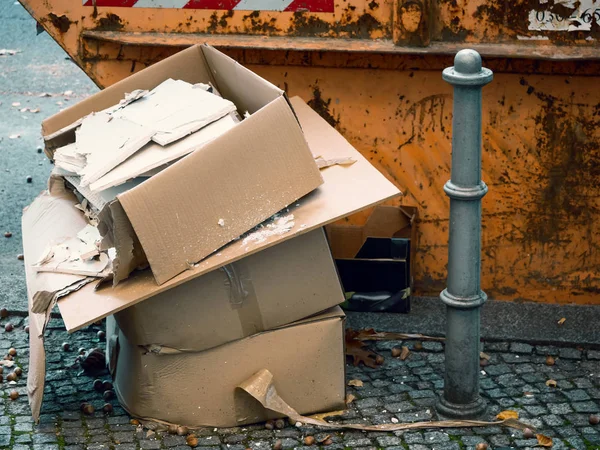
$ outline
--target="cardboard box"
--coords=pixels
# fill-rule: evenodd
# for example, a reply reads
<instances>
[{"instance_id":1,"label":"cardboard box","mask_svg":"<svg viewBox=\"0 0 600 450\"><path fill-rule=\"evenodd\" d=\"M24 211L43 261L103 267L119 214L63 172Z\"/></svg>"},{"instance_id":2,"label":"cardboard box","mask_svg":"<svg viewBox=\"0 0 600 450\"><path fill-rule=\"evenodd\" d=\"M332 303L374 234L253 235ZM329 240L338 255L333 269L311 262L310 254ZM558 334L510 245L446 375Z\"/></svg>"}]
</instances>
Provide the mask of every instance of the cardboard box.
<instances>
[{"instance_id":1,"label":"cardboard box","mask_svg":"<svg viewBox=\"0 0 600 450\"><path fill-rule=\"evenodd\" d=\"M116 366L112 368L114 373L114 388L121 405L133 416L149 419L155 419L179 425L229 427L259 422L278 416L264 409L255 399L235 387L263 368L273 373L278 393L299 413L306 414L343 409L345 405L344 313L337 307L323 314L273 330L261 333L202 352L155 353L146 348L132 345L121 332L118 338Z\"/></svg>"},{"instance_id":2,"label":"cardboard box","mask_svg":"<svg viewBox=\"0 0 600 450\"><path fill-rule=\"evenodd\" d=\"M172 348L182 351L200 351L293 322L342 303L344 299L336 270L323 229L319 229L280 244L204 275L121 311L114 316L122 332L130 344L137 345Z\"/></svg>"},{"instance_id":3,"label":"cardboard box","mask_svg":"<svg viewBox=\"0 0 600 450\"><path fill-rule=\"evenodd\" d=\"M150 270L141 271L113 288L111 284L95 280L82 286L82 277L53 273L36 273L31 267L38 259L49 241L56 238L74 236L87 224L83 214L72 206L77 201L60 180L53 179L49 191L42 194L24 212L22 225L29 305L30 341L30 364L28 376L28 390L33 416L38 419L44 390L45 360L43 333L49 307L37 313L33 306L46 299L48 307L58 298L58 305L68 331L73 332L103 318L210 273L222 267L309 233L337 220L399 195L399 190L381 174L336 131L300 99L292 99L292 104L297 114L312 152L327 159L351 157L357 161L353 165L328 167L322 171L324 184L307 196L290 206L289 211L294 217L294 224L287 232L268 236L263 240L251 242L236 241L219 250L197 265L161 285L157 285ZM215 323L219 322L219 317L213 317ZM299 345L294 345L293 353Z\"/></svg>"},{"instance_id":4,"label":"cardboard box","mask_svg":"<svg viewBox=\"0 0 600 450\"><path fill-rule=\"evenodd\" d=\"M292 108L284 92L210 46L198 45L185 50L117 83L44 121L42 127L50 157L56 147L74 141L74 131L70 125L90 113L100 111L118 103L128 93L138 89L151 89L170 78L196 83L212 83L226 99L231 100L242 114L247 111L252 115L201 148L137 186L118 195L110 209L123 210L131 226L112 221L111 226L120 226L129 233L136 232L128 241L139 240L157 282L161 284L188 269L189 265L197 262L321 185L323 181ZM114 241L122 268L131 265L127 261L135 258L134 252L118 239Z\"/></svg>"}]
</instances>

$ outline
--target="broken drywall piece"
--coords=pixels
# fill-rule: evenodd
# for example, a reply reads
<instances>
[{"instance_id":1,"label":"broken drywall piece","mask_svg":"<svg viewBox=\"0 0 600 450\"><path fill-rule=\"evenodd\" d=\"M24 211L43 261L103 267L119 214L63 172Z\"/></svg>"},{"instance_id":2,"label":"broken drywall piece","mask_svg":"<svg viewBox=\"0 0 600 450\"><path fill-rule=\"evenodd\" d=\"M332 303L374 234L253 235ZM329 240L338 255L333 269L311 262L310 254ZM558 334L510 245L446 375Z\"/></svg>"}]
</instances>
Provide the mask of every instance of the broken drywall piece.
<instances>
[{"instance_id":1,"label":"broken drywall piece","mask_svg":"<svg viewBox=\"0 0 600 450\"><path fill-rule=\"evenodd\" d=\"M228 114L187 137L164 147L155 143L150 143L99 179L90 185L91 191L98 192L119 185L149 172L167 164L197 150L232 128L239 122L233 114Z\"/></svg>"},{"instance_id":2,"label":"broken drywall piece","mask_svg":"<svg viewBox=\"0 0 600 450\"><path fill-rule=\"evenodd\" d=\"M357 161L350 157L335 158L331 159L326 159L320 156L315 158L316 163L318 168L321 169L336 165L348 166L353 164Z\"/></svg>"},{"instance_id":3,"label":"broken drywall piece","mask_svg":"<svg viewBox=\"0 0 600 450\"><path fill-rule=\"evenodd\" d=\"M82 186L80 177L76 176L68 175L65 176L65 180L90 203L97 212L101 211L107 204L114 200L120 193L125 192L140 184L146 180L146 178L135 178L117 186L106 189L100 192L95 192L91 189L92 185L86 186Z\"/></svg>"},{"instance_id":4,"label":"broken drywall piece","mask_svg":"<svg viewBox=\"0 0 600 450\"><path fill-rule=\"evenodd\" d=\"M100 253L97 260L85 260L81 258L81 254L86 254L95 249L95 246L86 243L77 238L68 238L63 241L51 244L46 248L40 259L32 267L37 272L54 272L75 275L101 277L106 275L107 268L110 262L109 256L104 253Z\"/></svg>"},{"instance_id":5,"label":"broken drywall piece","mask_svg":"<svg viewBox=\"0 0 600 450\"><path fill-rule=\"evenodd\" d=\"M77 148L75 143L72 143L59 148L55 151L54 155L55 167L72 173L79 174L86 164L86 158L77 152Z\"/></svg>"},{"instance_id":6,"label":"broken drywall piece","mask_svg":"<svg viewBox=\"0 0 600 450\"><path fill-rule=\"evenodd\" d=\"M113 113L112 116L128 120L155 130L152 140L157 143L164 146L184 137L196 131L226 115L235 111L236 107L232 102L205 90L196 88L191 84L181 80L174 80L169 78L140 99Z\"/></svg>"},{"instance_id":7,"label":"broken drywall piece","mask_svg":"<svg viewBox=\"0 0 600 450\"><path fill-rule=\"evenodd\" d=\"M76 132L76 152L86 157L86 165L78 172L82 175L81 185L86 186L95 181L127 159L151 140L155 130L126 119L103 113L87 116L83 121L80 128Z\"/></svg>"}]
</instances>

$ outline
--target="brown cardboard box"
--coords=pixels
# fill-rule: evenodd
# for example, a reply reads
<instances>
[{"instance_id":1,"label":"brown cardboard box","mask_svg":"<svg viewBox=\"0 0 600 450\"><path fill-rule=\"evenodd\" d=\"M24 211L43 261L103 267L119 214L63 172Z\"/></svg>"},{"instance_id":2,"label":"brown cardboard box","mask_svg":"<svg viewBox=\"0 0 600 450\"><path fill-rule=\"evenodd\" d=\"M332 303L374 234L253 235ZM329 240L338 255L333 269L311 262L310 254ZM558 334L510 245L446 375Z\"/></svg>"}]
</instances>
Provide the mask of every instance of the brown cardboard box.
<instances>
[{"instance_id":1,"label":"brown cardboard box","mask_svg":"<svg viewBox=\"0 0 600 450\"><path fill-rule=\"evenodd\" d=\"M162 284L242 234L321 185L323 181L296 117L283 91L258 76L210 46L198 45L180 52L92 96L44 121L42 127L47 144L47 153L51 156L55 146L74 141L74 132L69 125L90 113L97 112L116 104L129 92L139 89L151 89L171 77L191 83L213 83L225 98L234 102L240 113L250 112L251 116L200 149L133 188L118 195L112 208L123 209L136 235L147 258L157 283ZM119 260L134 259L133 252L116 241ZM126 223L123 229L132 230Z\"/></svg>"},{"instance_id":2,"label":"brown cardboard box","mask_svg":"<svg viewBox=\"0 0 600 450\"><path fill-rule=\"evenodd\" d=\"M293 322L342 303L344 299L335 267L323 229L318 229L275 246L197 278L116 313L115 318L121 330L130 344L170 348L185 351L200 351Z\"/></svg>"},{"instance_id":3,"label":"brown cardboard box","mask_svg":"<svg viewBox=\"0 0 600 450\"><path fill-rule=\"evenodd\" d=\"M31 308L42 298L47 297L50 306L57 297L59 308L68 331L72 332L101 319L223 267L275 246L305 235L339 219L399 195L399 190L382 175L336 131L324 120L299 99L292 99L292 104L297 114L312 152L327 159L351 157L357 161L352 165L328 167L322 171L324 184L289 208L294 217L294 225L288 232L269 236L261 241L246 244L242 240L231 243L195 266L161 285L157 285L150 270L140 271L114 288L110 283L102 285L96 280L81 286L82 277L57 273L36 273L32 267L52 239L73 236L87 224L82 213L72 206L77 202L72 193L66 191L61 180L51 180L50 191L39 196L24 212L22 225L24 238L24 250L29 303L30 343L30 365L28 377L28 392L34 419L38 418L44 391L45 357L43 334L49 308L37 313ZM293 354L301 345L294 344L293 348L286 350ZM220 320L214 315L215 324Z\"/></svg>"},{"instance_id":4,"label":"brown cardboard box","mask_svg":"<svg viewBox=\"0 0 600 450\"><path fill-rule=\"evenodd\" d=\"M131 414L137 417L160 420L180 425L230 427L263 421L277 416L269 412L247 394L235 388L263 368L273 373L278 393L299 413L307 414L344 409L345 391L344 314L338 306L323 314L273 330L261 333L202 352L188 352L156 353L128 342L123 333L119 333L114 382L114 387L121 405Z\"/></svg>"}]
</instances>

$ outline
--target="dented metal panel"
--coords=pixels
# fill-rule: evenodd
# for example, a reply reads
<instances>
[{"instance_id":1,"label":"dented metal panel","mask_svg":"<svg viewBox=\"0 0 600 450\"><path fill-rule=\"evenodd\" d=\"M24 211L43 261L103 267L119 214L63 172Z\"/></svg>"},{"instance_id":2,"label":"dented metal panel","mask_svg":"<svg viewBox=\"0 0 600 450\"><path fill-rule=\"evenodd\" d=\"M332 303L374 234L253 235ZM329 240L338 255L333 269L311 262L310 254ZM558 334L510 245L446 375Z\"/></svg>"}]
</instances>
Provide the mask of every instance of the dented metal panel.
<instances>
[{"instance_id":1,"label":"dented metal panel","mask_svg":"<svg viewBox=\"0 0 600 450\"><path fill-rule=\"evenodd\" d=\"M80 0L22 0L27 9L99 86L107 86L190 45L208 41L291 94L301 96L407 194L398 202L419 208L414 282L417 294L437 295L445 286L449 204L441 186L449 176L451 141L451 88L441 80L441 69L451 66L454 53L468 46L481 52L485 65L495 72L495 83L483 90L483 179L491 188L483 202L482 287L491 298L551 302L600 303L600 205L600 47L600 0L334 0L333 12L316 12L293 1L293 11L239 11L230 6L238 1L218 2L214 9L116 7L84 6ZM359 222L364 218L359 215L347 220Z\"/></svg>"}]
</instances>

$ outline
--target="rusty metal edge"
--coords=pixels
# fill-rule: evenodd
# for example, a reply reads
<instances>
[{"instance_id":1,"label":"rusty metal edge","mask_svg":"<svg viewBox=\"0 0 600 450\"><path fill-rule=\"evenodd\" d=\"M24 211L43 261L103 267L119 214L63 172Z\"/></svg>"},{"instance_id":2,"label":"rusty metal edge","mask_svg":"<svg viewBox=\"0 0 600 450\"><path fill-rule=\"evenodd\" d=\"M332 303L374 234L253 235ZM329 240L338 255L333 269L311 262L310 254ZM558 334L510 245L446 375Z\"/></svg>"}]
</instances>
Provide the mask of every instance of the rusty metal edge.
<instances>
[{"instance_id":1,"label":"rusty metal edge","mask_svg":"<svg viewBox=\"0 0 600 450\"><path fill-rule=\"evenodd\" d=\"M407 54L412 55L451 55L464 48L472 48L486 57L495 57L517 59L530 59L560 61L569 61L600 60L600 51L597 47L556 46L527 43L496 43L490 44L455 42L433 42L427 48L395 46L392 40L376 40L264 36L167 33L98 31L84 30L81 35L83 39L116 43L124 45L169 47L186 47L201 43L207 43L216 47L238 49L295 51Z\"/></svg>"}]
</instances>

